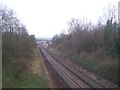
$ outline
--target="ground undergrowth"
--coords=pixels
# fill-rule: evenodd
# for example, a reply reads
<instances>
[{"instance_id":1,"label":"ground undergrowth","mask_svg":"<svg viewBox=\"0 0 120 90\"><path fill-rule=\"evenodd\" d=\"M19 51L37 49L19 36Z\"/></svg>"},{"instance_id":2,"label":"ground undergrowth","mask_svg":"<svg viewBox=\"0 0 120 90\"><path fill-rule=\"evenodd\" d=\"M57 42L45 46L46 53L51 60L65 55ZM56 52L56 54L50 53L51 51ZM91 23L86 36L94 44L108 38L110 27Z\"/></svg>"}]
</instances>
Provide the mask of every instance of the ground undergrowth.
<instances>
[{"instance_id":1,"label":"ground undergrowth","mask_svg":"<svg viewBox=\"0 0 120 90\"><path fill-rule=\"evenodd\" d=\"M49 88L49 86L45 73L42 63L41 59L39 55L38 49L35 49L34 57L32 58L20 57L22 58L13 58L11 57L6 59L9 59L9 63L7 65L3 65L2 76L2 87L5 88ZM18 62L20 61L26 61L24 62L25 64L24 70L23 68L20 72L21 67L19 62L19 65ZM18 65L17 67L16 64L18 64Z\"/></svg>"},{"instance_id":2,"label":"ground undergrowth","mask_svg":"<svg viewBox=\"0 0 120 90\"><path fill-rule=\"evenodd\" d=\"M76 64L81 66L85 69L103 78L112 82L116 84L118 84L118 58L114 58L110 56L105 55L102 51L104 51L100 49L96 51L91 53L81 52L83 53L79 53L73 52L67 54L69 55L64 56L74 63L76 63ZM63 52L56 48L51 49L58 54L60 54L61 56L62 53ZM65 55L64 53L63 56Z\"/></svg>"}]
</instances>

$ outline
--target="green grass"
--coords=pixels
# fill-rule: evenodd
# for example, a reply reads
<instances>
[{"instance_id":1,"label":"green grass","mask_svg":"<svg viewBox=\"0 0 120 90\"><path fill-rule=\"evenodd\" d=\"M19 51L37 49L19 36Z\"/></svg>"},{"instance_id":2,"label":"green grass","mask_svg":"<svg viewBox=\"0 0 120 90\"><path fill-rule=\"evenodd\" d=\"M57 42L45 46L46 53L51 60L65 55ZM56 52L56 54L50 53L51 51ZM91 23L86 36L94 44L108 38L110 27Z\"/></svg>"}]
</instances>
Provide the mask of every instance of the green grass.
<instances>
[{"instance_id":1,"label":"green grass","mask_svg":"<svg viewBox=\"0 0 120 90\"><path fill-rule=\"evenodd\" d=\"M2 73L2 87L5 88L12 88L16 87L16 84L17 82L14 76L14 72L13 74L14 70L14 69L10 64L12 63L10 62L11 63L6 66L3 66L2 70L3 68Z\"/></svg>"},{"instance_id":2,"label":"green grass","mask_svg":"<svg viewBox=\"0 0 120 90\"><path fill-rule=\"evenodd\" d=\"M69 59L74 62L80 65L84 68L102 77L115 83L116 85L118 82L118 74L117 70L112 70L105 64L104 63L104 62L97 60L92 59L94 60L92 60L88 58L80 59L80 57L76 54L71 54L70 56L69 54Z\"/></svg>"},{"instance_id":3,"label":"green grass","mask_svg":"<svg viewBox=\"0 0 120 90\"><path fill-rule=\"evenodd\" d=\"M48 83L46 79L45 78L38 75L30 74L32 73L24 73L20 76L22 76L22 80L18 85L18 87L23 88L48 88Z\"/></svg>"},{"instance_id":4,"label":"green grass","mask_svg":"<svg viewBox=\"0 0 120 90\"><path fill-rule=\"evenodd\" d=\"M13 69L11 68L5 68L3 71L3 88L48 88L49 86L47 80L43 77L39 75L35 75L31 73L27 72L23 72L20 76L21 76L21 80L18 82L15 78L13 73Z\"/></svg>"},{"instance_id":5,"label":"green grass","mask_svg":"<svg viewBox=\"0 0 120 90\"><path fill-rule=\"evenodd\" d=\"M9 63L6 64L8 65L3 65L2 76L2 87L5 88L48 88L50 87L46 77L45 74L45 72L41 62L41 58L40 58L37 50L36 48L35 53L34 59L28 60L30 61L27 61L28 67L29 68L27 68L21 72L19 78L16 79L15 76L16 71L15 70L14 64L19 62L16 60L22 60L22 58L17 59L15 58L8 58ZM28 58L23 58L27 60ZM32 66L31 64L32 62Z\"/></svg>"}]
</instances>

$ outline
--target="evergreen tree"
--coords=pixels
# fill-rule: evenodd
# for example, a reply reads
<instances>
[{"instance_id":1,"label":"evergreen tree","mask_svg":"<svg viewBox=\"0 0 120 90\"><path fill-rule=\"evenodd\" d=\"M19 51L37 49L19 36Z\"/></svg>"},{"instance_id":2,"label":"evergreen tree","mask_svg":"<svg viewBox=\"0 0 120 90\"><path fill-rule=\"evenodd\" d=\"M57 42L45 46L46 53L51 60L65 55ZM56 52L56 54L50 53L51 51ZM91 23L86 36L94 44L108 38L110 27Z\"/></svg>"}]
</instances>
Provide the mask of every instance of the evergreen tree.
<instances>
[{"instance_id":1,"label":"evergreen tree","mask_svg":"<svg viewBox=\"0 0 120 90\"><path fill-rule=\"evenodd\" d=\"M105 26L104 37L104 43L106 52L110 54L113 53L114 47L114 43L115 45L114 40L114 31L113 27L112 20L108 20L107 23L106 28Z\"/></svg>"}]
</instances>

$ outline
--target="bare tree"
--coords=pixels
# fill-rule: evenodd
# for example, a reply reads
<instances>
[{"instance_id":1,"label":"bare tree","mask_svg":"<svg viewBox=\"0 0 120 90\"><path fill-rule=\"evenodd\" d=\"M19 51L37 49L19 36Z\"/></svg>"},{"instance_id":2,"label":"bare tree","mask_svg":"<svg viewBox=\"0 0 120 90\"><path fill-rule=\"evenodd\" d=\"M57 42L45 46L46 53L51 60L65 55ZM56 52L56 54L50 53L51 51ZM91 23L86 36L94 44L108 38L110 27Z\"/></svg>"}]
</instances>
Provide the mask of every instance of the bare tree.
<instances>
[{"instance_id":1,"label":"bare tree","mask_svg":"<svg viewBox=\"0 0 120 90\"><path fill-rule=\"evenodd\" d=\"M105 19L105 23L107 20L111 20L113 22L117 20L117 9L114 5L110 4L109 3L108 7L104 8L104 12L103 17Z\"/></svg>"}]
</instances>

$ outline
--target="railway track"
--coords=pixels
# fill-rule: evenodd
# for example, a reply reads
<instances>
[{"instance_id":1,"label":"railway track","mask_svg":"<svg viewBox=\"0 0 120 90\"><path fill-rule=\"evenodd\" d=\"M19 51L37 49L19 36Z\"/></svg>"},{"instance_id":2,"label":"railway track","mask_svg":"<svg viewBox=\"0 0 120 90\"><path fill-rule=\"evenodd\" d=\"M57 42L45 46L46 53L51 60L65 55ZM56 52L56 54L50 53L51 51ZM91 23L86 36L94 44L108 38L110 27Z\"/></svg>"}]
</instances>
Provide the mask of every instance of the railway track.
<instances>
[{"instance_id":1,"label":"railway track","mask_svg":"<svg viewBox=\"0 0 120 90\"><path fill-rule=\"evenodd\" d=\"M56 72L64 82L67 86L69 88L92 88L90 89L99 88L114 88L114 85L105 83L106 82L102 82L98 80L93 79L92 77L88 75L90 73L85 72L82 70L80 70L77 68L67 64L63 61L60 60L61 58L54 55L51 51L46 48L42 46L40 46L40 50L41 52L45 57L51 65L52 65Z\"/></svg>"}]
</instances>

